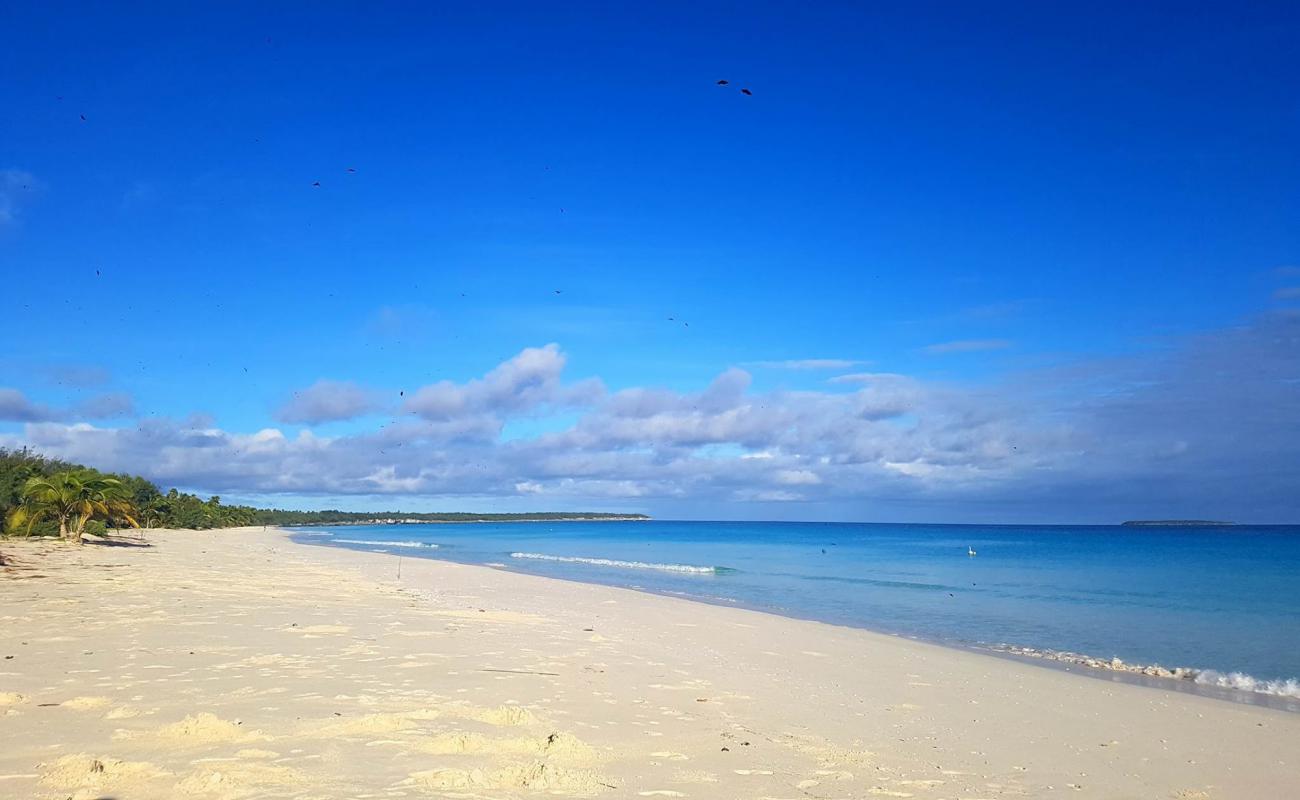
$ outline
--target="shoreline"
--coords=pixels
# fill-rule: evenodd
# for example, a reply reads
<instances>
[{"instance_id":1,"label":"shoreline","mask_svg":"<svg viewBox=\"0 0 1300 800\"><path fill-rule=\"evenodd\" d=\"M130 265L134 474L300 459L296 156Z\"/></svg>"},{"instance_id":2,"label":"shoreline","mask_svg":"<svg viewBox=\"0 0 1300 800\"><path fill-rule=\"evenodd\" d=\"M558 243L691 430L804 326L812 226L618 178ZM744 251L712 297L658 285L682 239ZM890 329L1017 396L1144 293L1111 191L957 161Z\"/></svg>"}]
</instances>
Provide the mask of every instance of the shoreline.
<instances>
[{"instance_id":1,"label":"shoreline","mask_svg":"<svg viewBox=\"0 0 1300 800\"><path fill-rule=\"evenodd\" d=\"M1243 680L1265 686L1288 686L1297 679L1258 679L1242 673L1202 667L1163 667L1157 664L1139 664L1126 662L1116 657L1104 658L1087 654L1014 644L965 641L932 637L868 625L829 621L783 609L762 607L739 600L667 591L636 585L622 585L546 575L512 563L478 563L447 558L438 554L441 549L437 544L423 544L418 552L391 553L380 549L363 550L346 547L332 547L330 541L297 540L292 537L312 535L289 528L279 528L289 540L299 545L346 550L350 552L426 559L463 566L498 570L567 583L623 589L659 597L684 600L719 608L737 608L787 619L863 631L991 657L1069 673L1091 679L1191 694L1221 701L1300 713L1300 694L1211 683L1197 682L1197 676L1242 676ZM341 544L360 544L399 548L411 545L401 542L333 540ZM546 560L610 563L605 559L547 556Z\"/></svg>"},{"instance_id":2,"label":"shoreline","mask_svg":"<svg viewBox=\"0 0 1300 800\"><path fill-rule=\"evenodd\" d=\"M305 523L289 523L278 525L269 525L264 527L285 530L297 528L338 527L350 527L354 526L371 527L405 525L488 524L593 522L640 522L655 521L649 516L621 516L604 517L567 517L524 519L467 519L461 520L439 519L414 519L380 518L358 521L319 522Z\"/></svg>"},{"instance_id":3,"label":"shoreline","mask_svg":"<svg viewBox=\"0 0 1300 800\"><path fill-rule=\"evenodd\" d=\"M886 634L669 596L433 559L403 559L401 580L389 555L293 542L290 530L245 530L148 532L145 540L71 547L30 542L6 549L14 564L0 570L0 619L11 634L0 659L0 788L14 796L53 800L293 797L660 797L1179 798L1282 797L1300 788L1300 717L1283 711L1121 683L1080 680L1076 674Z\"/></svg>"}]
</instances>

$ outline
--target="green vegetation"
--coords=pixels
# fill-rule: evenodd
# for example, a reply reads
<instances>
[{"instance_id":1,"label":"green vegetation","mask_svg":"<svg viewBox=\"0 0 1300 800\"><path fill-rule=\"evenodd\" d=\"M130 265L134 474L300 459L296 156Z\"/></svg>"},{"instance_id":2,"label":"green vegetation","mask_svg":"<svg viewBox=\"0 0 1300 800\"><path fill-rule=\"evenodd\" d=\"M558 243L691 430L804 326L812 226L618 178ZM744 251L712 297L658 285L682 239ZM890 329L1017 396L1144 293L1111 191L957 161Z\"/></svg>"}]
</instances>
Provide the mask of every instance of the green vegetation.
<instances>
[{"instance_id":1,"label":"green vegetation","mask_svg":"<svg viewBox=\"0 0 1300 800\"><path fill-rule=\"evenodd\" d=\"M99 526L86 527L97 520L107 527L164 527L203 529L267 523L255 519L256 508L222 505L218 496L207 500L172 489L164 495L152 482L138 476L104 473L92 468L45 457L26 449L8 450L0 448L0 517L7 535L57 535L65 539L80 540L80 534Z\"/></svg>"},{"instance_id":2,"label":"green vegetation","mask_svg":"<svg viewBox=\"0 0 1300 800\"><path fill-rule=\"evenodd\" d=\"M111 522L136 527L134 509L122 481L87 470L60 471L48 476L32 476L23 484L18 504L5 514L7 527L30 535L37 524L43 522L56 523L60 539L80 543L88 523L95 521Z\"/></svg>"},{"instance_id":3,"label":"green vegetation","mask_svg":"<svg viewBox=\"0 0 1300 800\"><path fill-rule=\"evenodd\" d=\"M223 504L217 495L206 499L172 489L164 494L155 484L139 476L105 473L85 466L45 457L25 449L9 450L0 447L0 522L6 535L58 536L69 541L80 541L83 532L100 533L108 528L124 527L206 529L257 525L337 525L396 521L411 522L476 522L646 519L645 515L578 512L507 513L441 513L310 511L267 509Z\"/></svg>"}]
</instances>

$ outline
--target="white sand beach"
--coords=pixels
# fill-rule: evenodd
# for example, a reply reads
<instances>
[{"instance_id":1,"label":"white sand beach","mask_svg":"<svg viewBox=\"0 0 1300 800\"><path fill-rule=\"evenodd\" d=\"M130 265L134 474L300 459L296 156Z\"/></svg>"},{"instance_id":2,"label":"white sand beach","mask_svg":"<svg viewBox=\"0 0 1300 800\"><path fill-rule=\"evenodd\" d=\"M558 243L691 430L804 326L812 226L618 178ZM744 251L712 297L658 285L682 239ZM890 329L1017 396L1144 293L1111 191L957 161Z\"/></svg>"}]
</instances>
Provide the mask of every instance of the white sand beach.
<instances>
[{"instance_id":1,"label":"white sand beach","mask_svg":"<svg viewBox=\"0 0 1300 800\"><path fill-rule=\"evenodd\" d=\"M1300 797L1300 715L1104 680L869 632L634 592L420 559L398 557L293 544L281 530L150 531L145 546L4 542L8 566L0 568L0 797L8 798L492 798L526 796L734 798L1072 798L1212 800Z\"/></svg>"}]
</instances>

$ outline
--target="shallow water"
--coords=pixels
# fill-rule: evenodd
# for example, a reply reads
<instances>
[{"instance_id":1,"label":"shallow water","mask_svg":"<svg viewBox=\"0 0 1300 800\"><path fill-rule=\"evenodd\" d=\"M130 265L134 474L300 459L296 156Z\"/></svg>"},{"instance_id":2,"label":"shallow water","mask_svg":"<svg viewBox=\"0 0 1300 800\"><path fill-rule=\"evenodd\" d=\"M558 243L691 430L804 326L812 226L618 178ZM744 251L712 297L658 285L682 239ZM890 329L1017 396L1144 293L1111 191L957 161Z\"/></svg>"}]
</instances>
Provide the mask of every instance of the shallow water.
<instances>
[{"instance_id":1,"label":"shallow water","mask_svg":"<svg viewBox=\"0 0 1300 800\"><path fill-rule=\"evenodd\" d=\"M524 573L635 588L964 645L1003 644L1069 651L1139 663L1245 673L1258 691L1300 695L1300 687L1279 682L1300 676L1300 526L1207 528L1177 527L966 526L871 524L684 522L652 522L486 523L299 528L295 537L307 543L365 550L399 548L402 555L480 564L497 561Z\"/></svg>"}]
</instances>

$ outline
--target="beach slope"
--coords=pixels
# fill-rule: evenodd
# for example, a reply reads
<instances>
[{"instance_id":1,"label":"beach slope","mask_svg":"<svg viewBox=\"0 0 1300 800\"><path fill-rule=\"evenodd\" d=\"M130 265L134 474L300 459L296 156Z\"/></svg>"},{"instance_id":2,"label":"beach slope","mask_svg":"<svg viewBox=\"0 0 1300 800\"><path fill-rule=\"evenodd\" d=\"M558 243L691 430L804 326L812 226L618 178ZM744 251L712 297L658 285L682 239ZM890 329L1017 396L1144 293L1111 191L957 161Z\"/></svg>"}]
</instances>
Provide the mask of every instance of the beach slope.
<instances>
[{"instance_id":1,"label":"beach slope","mask_svg":"<svg viewBox=\"0 0 1300 800\"><path fill-rule=\"evenodd\" d=\"M375 798L552 796L738 798L1176 798L1180 800L1300 797L1300 715L1181 693L1116 683L873 633L622 590L421 559L397 557L299 545L277 531L151 532L142 541L72 547L36 542L5 543L0 587L0 798Z\"/></svg>"}]
</instances>

